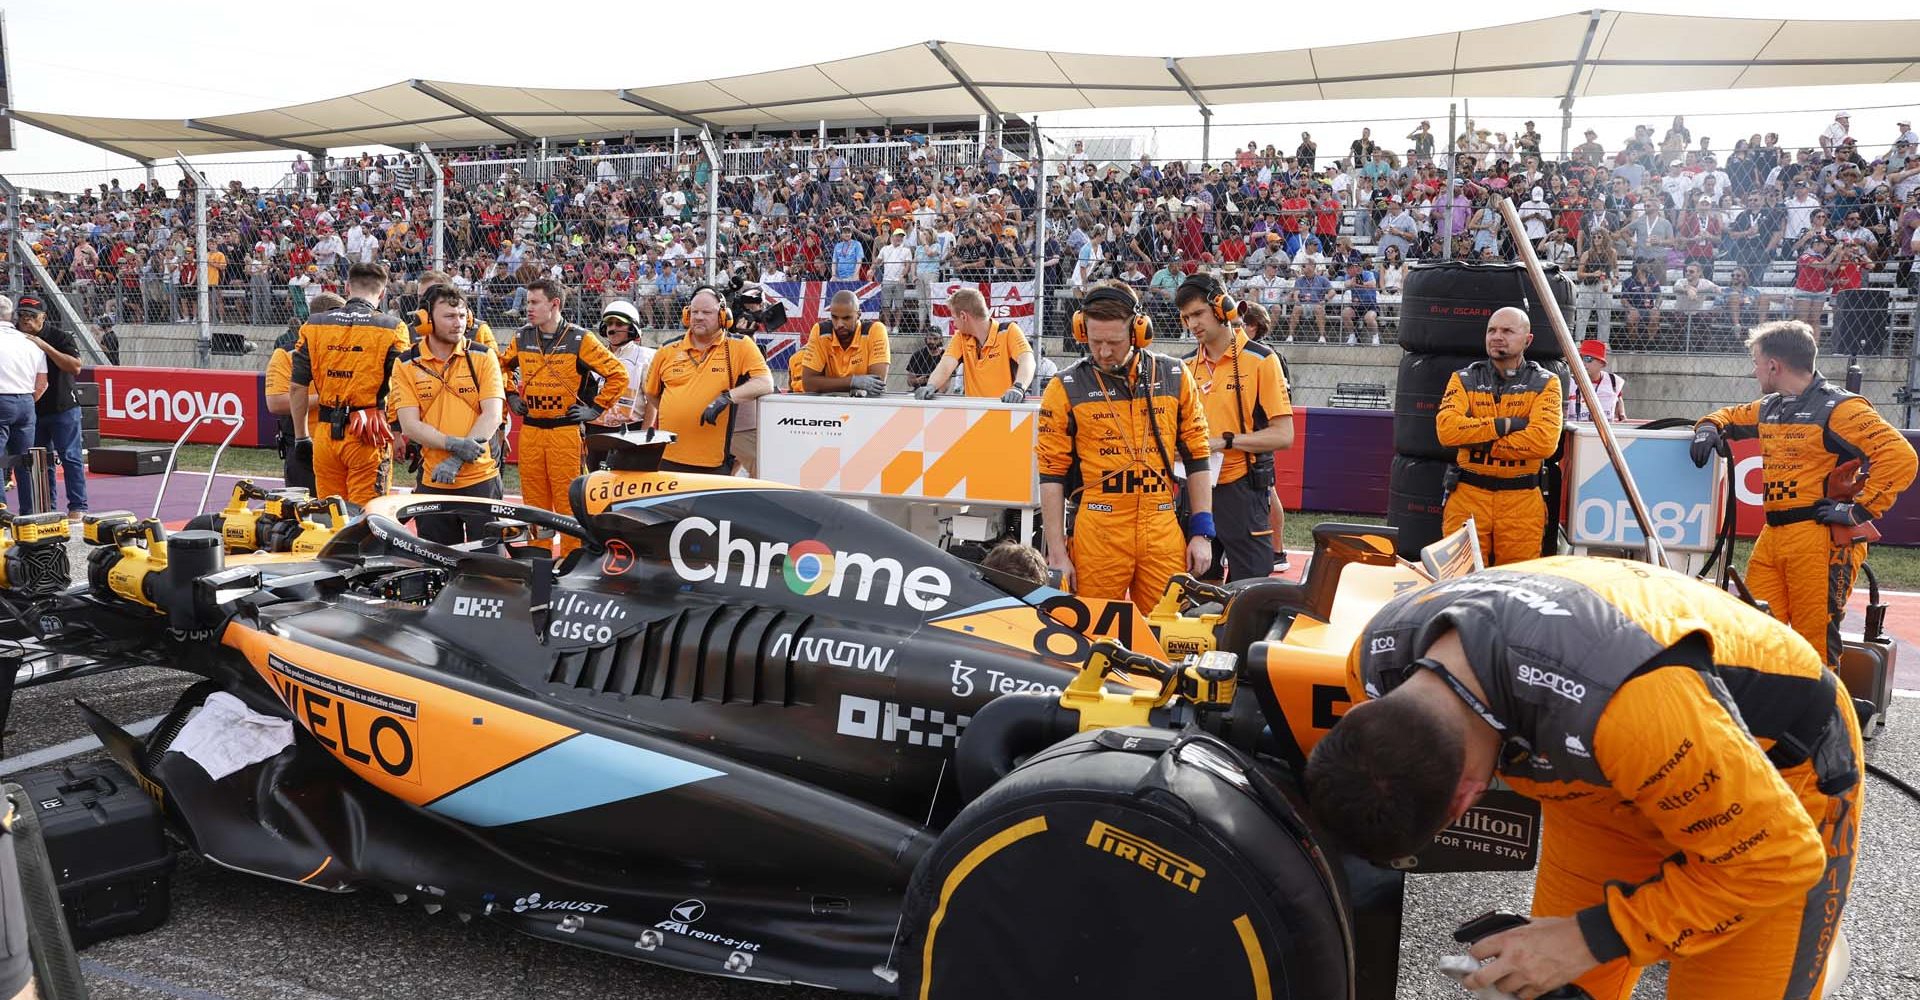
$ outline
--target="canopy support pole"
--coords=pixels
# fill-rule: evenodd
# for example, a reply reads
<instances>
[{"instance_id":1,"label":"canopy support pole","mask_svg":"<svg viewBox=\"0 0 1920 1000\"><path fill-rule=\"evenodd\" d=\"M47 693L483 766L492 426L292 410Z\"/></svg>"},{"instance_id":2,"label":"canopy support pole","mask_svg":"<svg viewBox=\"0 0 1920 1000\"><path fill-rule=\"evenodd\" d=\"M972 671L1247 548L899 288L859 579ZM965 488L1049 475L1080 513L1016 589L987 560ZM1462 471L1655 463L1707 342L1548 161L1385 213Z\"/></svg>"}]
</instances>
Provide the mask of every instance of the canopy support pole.
<instances>
[{"instance_id":1,"label":"canopy support pole","mask_svg":"<svg viewBox=\"0 0 1920 1000\"><path fill-rule=\"evenodd\" d=\"M432 244L429 257L433 271L445 271L445 201L445 183L443 170L437 157L425 143L419 143L417 148L427 169L431 171L433 197L431 207L431 238Z\"/></svg>"},{"instance_id":2,"label":"canopy support pole","mask_svg":"<svg viewBox=\"0 0 1920 1000\"><path fill-rule=\"evenodd\" d=\"M205 175L188 162L183 154L177 154L176 162L194 182L195 274L198 337L197 354L201 366L209 366L212 338L209 305L208 266L209 261L207 193L208 181Z\"/></svg>"}]
</instances>

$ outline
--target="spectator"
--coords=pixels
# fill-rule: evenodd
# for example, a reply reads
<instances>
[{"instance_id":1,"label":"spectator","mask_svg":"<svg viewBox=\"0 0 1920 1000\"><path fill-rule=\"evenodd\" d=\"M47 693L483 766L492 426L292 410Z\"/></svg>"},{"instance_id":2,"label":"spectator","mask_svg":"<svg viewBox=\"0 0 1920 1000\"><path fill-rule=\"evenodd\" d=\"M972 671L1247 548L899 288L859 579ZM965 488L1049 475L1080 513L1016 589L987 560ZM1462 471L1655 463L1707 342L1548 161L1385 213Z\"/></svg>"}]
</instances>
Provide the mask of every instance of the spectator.
<instances>
[{"instance_id":1,"label":"spectator","mask_svg":"<svg viewBox=\"0 0 1920 1000\"><path fill-rule=\"evenodd\" d=\"M1628 341L1635 349L1648 349L1658 335L1661 321L1660 299L1661 295L1660 275L1665 265L1649 261L1637 261L1631 274L1621 285L1619 299L1624 311Z\"/></svg>"},{"instance_id":2,"label":"spectator","mask_svg":"<svg viewBox=\"0 0 1920 1000\"><path fill-rule=\"evenodd\" d=\"M1831 296L1831 281L1844 245L1819 232L1809 231L1808 238L1798 253L1794 288L1795 318L1815 330L1819 329L1820 317Z\"/></svg>"},{"instance_id":3,"label":"spectator","mask_svg":"<svg viewBox=\"0 0 1920 1000\"><path fill-rule=\"evenodd\" d=\"M1360 260L1349 260L1345 266L1345 280L1343 288L1347 300L1342 310L1342 325L1347 330L1346 344L1356 344L1358 324L1364 324L1370 335L1371 344L1380 345L1378 294L1379 285L1376 273Z\"/></svg>"},{"instance_id":4,"label":"spectator","mask_svg":"<svg viewBox=\"0 0 1920 1000\"><path fill-rule=\"evenodd\" d=\"M1326 276L1320 273L1318 260L1307 260L1301 266L1301 274L1295 281L1291 300L1294 307L1289 315L1286 342L1294 342L1297 323L1302 317L1309 316L1315 320L1319 343L1326 343L1326 325L1325 306L1331 291L1331 282Z\"/></svg>"},{"instance_id":5,"label":"spectator","mask_svg":"<svg viewBox=\"0 0 1920 1000\"><path fill-rule=\"evenodd\" d=\"M883 321L890 329L898 329L908 282L915 272L915 251L905 245L905 230L896 227L889 233L889 242L876 253L882 285L882 305Z\"/></svg>"},{"instance_id":6,"label":"spectator","mask_svg":"<svg viewBox=\"0 0 1920 1000\"><path fill-rule=\"evenodd\" d=\"M1704 275L1702 265L1697 261L1688 261L1682 276L1673 289L1677 311L1681 314L1683 330L1690 348L1695 331L1706 332L1710 325L1709 313L1719 305L1720 288Z\"/></svg>"}]
</instances>

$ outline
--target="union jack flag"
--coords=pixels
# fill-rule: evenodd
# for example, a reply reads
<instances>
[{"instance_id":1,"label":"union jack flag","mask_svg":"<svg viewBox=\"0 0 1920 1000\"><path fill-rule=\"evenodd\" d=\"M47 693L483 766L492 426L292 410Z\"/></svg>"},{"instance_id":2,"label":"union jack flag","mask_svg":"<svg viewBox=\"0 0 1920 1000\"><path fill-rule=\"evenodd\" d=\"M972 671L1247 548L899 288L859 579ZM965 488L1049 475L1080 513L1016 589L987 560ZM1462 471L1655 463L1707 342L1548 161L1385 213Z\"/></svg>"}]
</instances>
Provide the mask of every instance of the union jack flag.
<instances>
[{"instance_id":1,"label":"union jack flag","mask_svg":"<svg viewBox=\"0 0 1920 1000\"><path fill-rule=\"evenodd\" d=\"M781 304L786 312L787 322L777 330L757 335L756 340L771 370L785 371L811 334L815 325L827 317L828 305L835 294L843 290L851 291L859 298L862 319L879 319L881 303L881 284L877 282L843 281L767 282L761 286L769 301Z\"/></svg>"}]
</instances>

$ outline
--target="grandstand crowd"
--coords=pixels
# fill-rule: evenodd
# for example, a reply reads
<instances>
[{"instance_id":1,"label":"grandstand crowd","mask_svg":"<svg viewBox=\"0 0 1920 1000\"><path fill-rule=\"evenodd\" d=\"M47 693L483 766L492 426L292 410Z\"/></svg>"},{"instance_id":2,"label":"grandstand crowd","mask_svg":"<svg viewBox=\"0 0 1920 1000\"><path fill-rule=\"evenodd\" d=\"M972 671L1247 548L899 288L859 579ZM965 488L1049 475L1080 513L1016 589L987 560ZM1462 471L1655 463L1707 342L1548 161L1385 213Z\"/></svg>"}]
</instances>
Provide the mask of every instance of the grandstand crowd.
<instances>
[{"instance_id":1,"label":"grandstand crowd","mask_svg":"<svg viewBox=\"0 0 1920 1000\"><path fill-rule=\"evenodd\" d=\"M1451 145L1425 121L1404 137L1362 133L1345 147L1323 149L1309 132L1284 145L1252 143L1213 163L1096 160L1076 141L1044 162L987 138L873 130L828 141L812 134L729 138L727 162L747 165L718 179L714 252L722 285L828 280L881 282L906 307L888 320L909 329L927 323L927 286L936 280L1029 281L1040 271L1050 294L1044 332L1057 334L1078 290L1108 276L1133 284L1171 333L1173 289L1203 268L1276 316L1275 337L1353 342L1388 340L1407 265L1425 259L1513 260L1518 249L1499 219L1497 200L1515 201L1528 241L1575 280L1577 332L1628 349L1735 349L1734 331L1771 315L1820 319L1832 293L1873 283L1909 288L1920 207L1920 138L1904 120L1896 136L1856 137L1844 111L1820 134L1797 146L1760 132L1719 148L1676 116L1663 131L1641 124L1608 146L1591 129L1563 161L1546 155L1533 121L1503 132L1468 123ZM447 270L491 323L521 319L527 281L552 276L589 309L618 298L635 302L646 327L669 328L707 268L710 164L699 144L627 139L565 146L543 158L495 148L442 151ZM364 154L315 164L297 157L277 182L252 188L237 181L208 192L210 321L275 325L304 317L311 297L339 289L350 263L382 261L404 297L431 259L432 176L420 155ZM57 282L92 313L128 323L196 321L193 180L28 195L16 220Z\"/></svg>"}]
</instances>

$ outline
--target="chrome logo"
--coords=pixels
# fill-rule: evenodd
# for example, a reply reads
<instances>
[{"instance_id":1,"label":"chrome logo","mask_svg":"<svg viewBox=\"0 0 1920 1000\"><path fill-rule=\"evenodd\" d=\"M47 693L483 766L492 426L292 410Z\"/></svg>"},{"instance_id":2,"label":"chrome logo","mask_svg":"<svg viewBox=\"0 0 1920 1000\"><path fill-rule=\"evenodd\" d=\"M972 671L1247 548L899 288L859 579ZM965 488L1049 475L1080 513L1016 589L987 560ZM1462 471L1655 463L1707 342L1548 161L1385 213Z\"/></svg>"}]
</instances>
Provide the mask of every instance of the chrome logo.
<instances>
[{"instance_id":1,"label":"chrome logo","mask_svg":"<svg viewBox=\"0 0 1920 1000\"><path fill-rule=\"evenodd\" d=\"M784 561L783 574L788 589L801 596L817 595L826 590L834 579L835 559L833 551L819 540L806 540L789 545Z\"/></svg>"}]
</instances>

